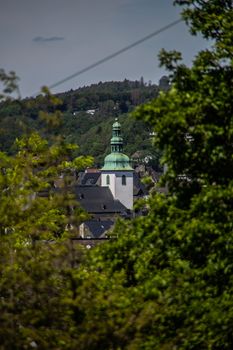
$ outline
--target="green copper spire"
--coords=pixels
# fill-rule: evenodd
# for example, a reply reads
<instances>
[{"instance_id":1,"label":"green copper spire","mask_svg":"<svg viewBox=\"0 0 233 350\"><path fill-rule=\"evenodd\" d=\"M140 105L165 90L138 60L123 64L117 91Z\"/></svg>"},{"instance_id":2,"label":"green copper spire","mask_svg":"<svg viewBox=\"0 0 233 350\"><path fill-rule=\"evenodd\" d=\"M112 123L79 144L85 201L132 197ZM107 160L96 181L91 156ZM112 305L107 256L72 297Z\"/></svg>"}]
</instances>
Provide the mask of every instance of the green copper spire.
<instances>
[{"instance_id":1,"label":"green copper spire","mask_svg":"<svg viewBox=\"0 0 233 350\"><path fill-rule=\"evenodd\" d=\"M112 127L112 131L111 146L111 152L113 153L117 152L118 153L122 153L123 151L123 140L121 136L121 126L117 119L118 118L116 118L114 123Z\"/></svg>"},{"instance_id":2,"label":"green copper spire","mask_svg":"<svg viewBox=\"0 0 233 350\"><path fill-rule=\"evenodd\" d=\"M121 124L119 123L117 117L112 127L111 149L111 154L110 154L105 157L103 170L117 170L121 171L128 170L133 170L129 162L129 157L123 153L123 139L121 136Z\"/></svg>"}]
</instances>

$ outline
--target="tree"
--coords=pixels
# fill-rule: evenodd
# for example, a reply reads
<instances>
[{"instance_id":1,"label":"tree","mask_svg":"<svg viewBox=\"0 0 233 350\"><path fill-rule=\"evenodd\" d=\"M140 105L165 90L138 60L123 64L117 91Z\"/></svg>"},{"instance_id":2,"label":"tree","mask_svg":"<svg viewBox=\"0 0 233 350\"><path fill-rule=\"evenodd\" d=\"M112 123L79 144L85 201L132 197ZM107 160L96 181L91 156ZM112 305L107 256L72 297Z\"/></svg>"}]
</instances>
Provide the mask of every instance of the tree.
<instances>
[{"instance_id":1,"label":"tree","mask_svg":"<svg viewBox=\"0 0 233 350\"><path fill-rule=\"evenodd\" d=\"M0 284L1 303L0 308L0 349L30 349L34 348L47 349L69 349L73 347L74 329L75 320L78 316L77 309L71 302L75 298L76 288L73 278L74 267L82 260L83 250L72 245L68 228L70 223L76 227L88 216L78 206L69 189L69 179L73 171L91 165L91 157L79 157L71 160L75 146L65 143L62 138L54 136L52 146L37 133L33 132L15 141L18 152L13 157L0 152L0 273L1 277ZM50 128L59 123L60 112L48 113L41 111L41 119ZM54 106L60 102L56 97L52 96L48 90L44 89L48 103ZM63 179L63 186L61 191L54 191L54 181L62 175ZM68 208L77 206L73 211Z\"/></svg>"},{"instance_id":2,"label":"tree","mask_svg":"<svg viewBox=\"0 0 233 350\"><path fill-rule=\"evenodd\" d=\"M11 94L16 92L18 95L19 98L20 96L18 85L18 81L19 79L13 71L11 71L8 73L6 73L4 69L0 69L0 80L3 86L3 90L1 94L0 95L0 102L3 100L10 99L10 96Z\"/></svg>"},{"instance_id":3,"label":"tree","mask_svg":"<svg viewBox=\"0 0 233 350\"><path fill-rule=\"evenodd\" d=\"M232 177L233 157L233 131L232 127L233 107L232 73L233 11L232 1L218 1L187 0L175 2L184 6L183 16L189 24L192 33L201 32L204 37L212 40L212 48L198 53L190 69L181 63L181 53L161 51L160 59L170 72L171 86L170 90L160 94L159 98L138 109L137 117L142 118L151 126L156 134L155 142L157 147L163 151L163 159L168 168L164 181L168 184L169 192L167 197L153 194L144 204L148 210L147 216L137 218L130 223L120 222L114 232L118 239L99 247L92 253L87 265L82 268L82 274L77 277L79 287L76 302L83 316L82 320L77 327L80 333L79 349L177 349L230 350L233 346L232 330L233 310L233 267L232 263L233 251L233 184Z\"/></svg>"}]
</instances>

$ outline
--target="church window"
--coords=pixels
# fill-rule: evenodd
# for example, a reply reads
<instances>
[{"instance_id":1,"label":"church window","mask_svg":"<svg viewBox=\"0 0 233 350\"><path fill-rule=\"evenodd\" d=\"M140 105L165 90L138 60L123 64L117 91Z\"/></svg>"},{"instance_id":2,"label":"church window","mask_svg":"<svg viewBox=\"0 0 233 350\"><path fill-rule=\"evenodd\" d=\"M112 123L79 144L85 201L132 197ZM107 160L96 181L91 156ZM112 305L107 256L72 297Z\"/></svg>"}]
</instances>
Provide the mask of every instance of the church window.
<instances>
[{"instance_id":1,"label":"church window","mask_svg":"<svg viewBox=\"0 0 233 350\"><path fill-rule=\"evenodd\" d=\"M124 175L122 175L122 185L126 185L126 176Z\"/></svg>"},{"instance_id":2,"label":"church window","mask_svg":"<svg viewBox=\"0 0 233 350\"><path fill-rule=\"evenodd\" d=\"M106 177L106 184L109 185L110 185L110 176L108 174Z\"/></svg>"}]
</instances>

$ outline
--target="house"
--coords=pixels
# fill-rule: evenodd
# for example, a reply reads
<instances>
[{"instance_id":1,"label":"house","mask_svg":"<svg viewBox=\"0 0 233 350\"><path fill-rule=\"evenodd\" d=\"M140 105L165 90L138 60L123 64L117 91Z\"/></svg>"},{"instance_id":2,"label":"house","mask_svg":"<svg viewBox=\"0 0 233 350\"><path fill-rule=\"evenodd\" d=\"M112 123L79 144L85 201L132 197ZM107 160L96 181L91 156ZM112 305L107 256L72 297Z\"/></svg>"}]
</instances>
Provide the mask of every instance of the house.
<instances>
[{"instance_id":1,"label":"house","mask_svg":"<svg viewBox=\"0 0 233 350\"><path fill-rule=\"evenodd\" d=\"M110 220L106 220L102 221L98 220L88 220L80 225L80 237L83 239L101 239L106 238L106 231L108 231L108 235L110 235L110 230L113 226L114 225L114 221Z\"/></svg>"},{"instance_id":2,"label":"house","mask_svg":"<svg viewBox=\"0 0 233 350\"><path fill-rule=\"evenodd\" d=\"M96 110L94 109L88 109L90 110L86 110L86 113L90 115L94 115Z\"/></svg>"},{"instance_id":3,"label":"house","mask_svg":"<svg viewBox=\"0 0 233 350\"><path fill-rule=\"evenodd\" d=\"M100 186L101 184L101 173L100 171L96 171L96 169L87 169L84 173L80 174L79 184L82 185L96 185Z\"/></svg>"}]
</instances>

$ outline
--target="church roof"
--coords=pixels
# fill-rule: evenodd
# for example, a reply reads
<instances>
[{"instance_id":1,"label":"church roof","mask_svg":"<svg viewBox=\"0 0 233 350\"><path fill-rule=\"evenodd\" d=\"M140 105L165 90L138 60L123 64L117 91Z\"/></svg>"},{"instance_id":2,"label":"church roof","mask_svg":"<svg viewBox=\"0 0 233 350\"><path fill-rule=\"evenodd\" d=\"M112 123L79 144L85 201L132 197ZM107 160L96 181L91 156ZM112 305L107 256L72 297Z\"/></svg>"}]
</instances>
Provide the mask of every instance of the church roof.
<instances>
[{"instance_id":1,"label":"church roof","mask_svg":"<svg viewBox=\"0 0 233 350\"><path fill-rule=\"evenodd\" d=\"M115 200L109 188L110 187L88 186L80 186L74 186L74 191L77 200L80 204L88 213L98 214L113 214L115 213L125 215L127 211L127 209L119 200Z\"/></svg>"},{"instance_id":2,"label":"church roof","mask_svg":"<svg viewBox=\"0 0 233 350\"><path fill-rule=\"evenodd\" d=\"M127 170L131 171L133 170L129 163L129 157L126 155L122 153L111 153L105 157L104 164L104 168L103 166L102 170L114 170L123 171Z\"/></svg>"}]
</instances>

